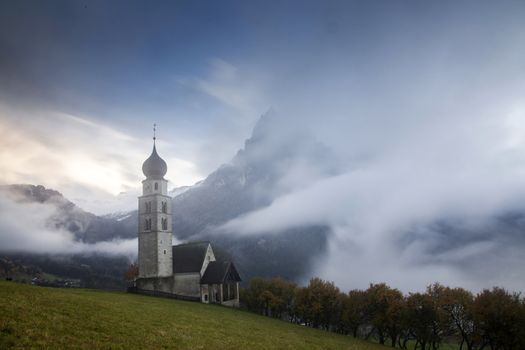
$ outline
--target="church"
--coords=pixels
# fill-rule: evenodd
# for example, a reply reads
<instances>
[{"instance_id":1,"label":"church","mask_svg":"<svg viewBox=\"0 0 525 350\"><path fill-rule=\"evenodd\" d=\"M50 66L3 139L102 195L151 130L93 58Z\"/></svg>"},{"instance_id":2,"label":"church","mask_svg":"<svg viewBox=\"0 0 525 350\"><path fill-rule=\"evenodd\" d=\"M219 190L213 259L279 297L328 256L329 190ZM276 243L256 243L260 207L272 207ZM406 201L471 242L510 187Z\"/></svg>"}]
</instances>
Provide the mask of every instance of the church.
<instances>
[{"instance_id":1,"label":"church","mask_svg":"<svg viewBox=\"0 0 525 350\"><path fill-rule=\"evenodd\" d=\"M168 181L164 179L167 169L167 163L157 154L154 135L153 140L153 149L150 156L143 164L142 169L146 179L142 181L143 187L142 195L138 199L138 267L139 273L136 282L136 291L140 293L164 296L207 303L214 303L235 307L239 306L239 283L241 279L232 261L216 259L210 242L191 242L172 246L172 227L171 198L168 194Z\"/></svg>"}]
</instances>

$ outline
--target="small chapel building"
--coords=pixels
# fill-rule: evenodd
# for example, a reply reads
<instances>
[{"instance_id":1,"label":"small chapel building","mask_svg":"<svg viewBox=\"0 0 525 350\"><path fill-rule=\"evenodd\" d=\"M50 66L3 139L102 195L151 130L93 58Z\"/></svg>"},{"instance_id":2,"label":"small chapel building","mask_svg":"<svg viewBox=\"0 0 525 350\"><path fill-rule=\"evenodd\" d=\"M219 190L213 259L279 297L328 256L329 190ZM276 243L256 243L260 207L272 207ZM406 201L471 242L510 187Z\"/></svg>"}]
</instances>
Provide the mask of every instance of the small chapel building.
<instances>
[{"instance_id":1,"label":"small chapel building","mask_svg":"<svg viewBox=\"0 0 525 350\"><path fill-rule=\"evenodd\" d=\"M138 199L138 265L139 273L136 282L136 291L140 293L165 296L208 303L216 303L228 306L239 306L239 283L241 279L233 262L216 258L210 242L189 242L184 244L172 245L172 227L171 198L168 194L167 188L168 182L164 177L167 171L167 163L157 154L154 135L153 149L150 156L143 164L142 169L146 179L142 181L143 187L143 193Z\"/></svg>"}]
</instances>

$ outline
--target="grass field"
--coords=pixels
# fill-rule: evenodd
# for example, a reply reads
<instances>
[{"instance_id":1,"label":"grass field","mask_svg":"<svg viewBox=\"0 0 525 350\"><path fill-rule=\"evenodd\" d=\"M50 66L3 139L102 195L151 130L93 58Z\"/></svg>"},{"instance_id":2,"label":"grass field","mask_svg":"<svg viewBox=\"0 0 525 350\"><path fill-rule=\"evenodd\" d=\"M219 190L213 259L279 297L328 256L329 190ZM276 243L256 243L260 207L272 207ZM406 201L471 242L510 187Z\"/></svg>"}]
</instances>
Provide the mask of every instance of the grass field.
<instances>
[{"instance_id":1,"label":"grass field","mask_svg":"<svg viewBox=\"0 0 525 350\"><path fill-rule=\"evenodd\" d=\"M238 310L229 309L225 307L114 292L80 289L59 289L24 285L11 282L0 282L0 349L12 348L83 349L103 348L108 349L297 349L344 349L381 350L387 347L315 329L308 328Z\"/></svg>"}]
</instances>

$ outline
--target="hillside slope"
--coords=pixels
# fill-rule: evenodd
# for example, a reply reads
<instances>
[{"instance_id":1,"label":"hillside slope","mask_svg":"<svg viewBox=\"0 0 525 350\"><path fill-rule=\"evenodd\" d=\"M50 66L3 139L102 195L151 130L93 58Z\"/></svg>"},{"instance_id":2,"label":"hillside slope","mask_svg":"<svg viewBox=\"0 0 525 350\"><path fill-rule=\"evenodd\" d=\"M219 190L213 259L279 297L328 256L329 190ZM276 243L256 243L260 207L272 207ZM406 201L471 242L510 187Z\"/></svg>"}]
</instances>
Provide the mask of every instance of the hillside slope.
<instances>
[{"instance_id":1,"label":"hillside slope","mask_svg":"<svg viewBox=\"0 0 525 350\"><path fill-rule=\"evenodd\" d=\"M0 348L49 348L53 349L62 348L88 349L99 348L125 349L154 348L187 349L326 349L380 350L386 347L323 331L291 324L242 311L217 306L127 294L80 289L56 289L23 285L7 282L0 282Z\"/></svg>"}]
</instances>

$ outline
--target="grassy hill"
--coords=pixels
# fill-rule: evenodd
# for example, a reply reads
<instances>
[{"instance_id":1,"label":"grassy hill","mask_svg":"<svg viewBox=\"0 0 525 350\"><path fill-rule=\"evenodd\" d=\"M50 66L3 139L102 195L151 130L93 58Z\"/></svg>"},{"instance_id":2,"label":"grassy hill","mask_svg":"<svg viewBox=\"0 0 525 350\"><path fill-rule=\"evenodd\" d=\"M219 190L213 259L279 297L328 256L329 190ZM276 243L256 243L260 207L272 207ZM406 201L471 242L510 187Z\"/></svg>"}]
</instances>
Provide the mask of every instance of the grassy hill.
<instances>
[{"instance_id":1,"label":"grassy hill","mask_svg":"<svg viewBox=\"0 0 525 350\"><path fill-rule=\"evenodd\" d=\"M0 348L47 348L51 349L68 348L82 349L103 348L119 349L158 348L193 349L346 349L380 350L388 348L376 344L365 342L348 337L264 317L243 311L217 306L114 292L80 289L57 289L24 285L11 282L0 282Z\"/></svg>"}]
</instances>

